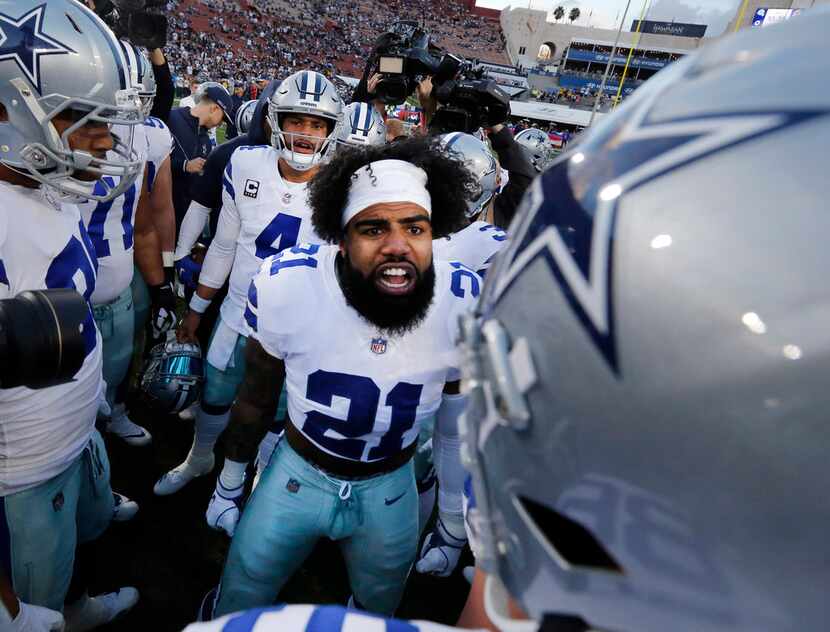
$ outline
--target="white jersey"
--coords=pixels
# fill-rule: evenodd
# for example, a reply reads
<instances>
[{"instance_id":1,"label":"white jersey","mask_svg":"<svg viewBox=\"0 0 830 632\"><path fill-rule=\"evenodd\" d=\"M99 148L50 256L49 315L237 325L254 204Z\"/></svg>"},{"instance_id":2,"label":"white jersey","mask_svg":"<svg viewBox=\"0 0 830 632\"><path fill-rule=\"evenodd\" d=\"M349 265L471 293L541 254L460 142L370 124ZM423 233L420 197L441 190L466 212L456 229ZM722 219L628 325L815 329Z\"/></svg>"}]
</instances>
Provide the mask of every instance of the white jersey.
<instances>
[{"instance_id":1,"label":"white jersey","mask_svg":"<svg viewBox=\"0 0 830 632\"><path fill-rule=\"evenodd\" d=\"M497 227L482 221L476 221L460 231L445 238L435 240L432 245L435 258L447 261L459 261L479 274L484 276L493 259L506 242L507 237L506 233Z\"/></svg>"},{"instance_id":2,"label":"white jersey","mask_svg":"<svg viewBox=\"0 0 830 632\"><path fill-rule=\"evenodd\" d=\"M401 621L362 611L350 610L341 606L328 605L324 606L295 604L275 606L227 615L212 621L192 624L186 627L184 632L453 632L461 629L427 621Z\"/></svg>"},{"instance_id":3,"label":"white jersey","mask_svg":"<svg viewBox=\"0 0 830 632\"><path fill-rule=\"evenodd\" d=\"M359 461L375 461L393 456L416 440L421 422L437 412L445 383L459 379L460 354L456 346L459 316L473 308L480 290L481 278L458 262L436 261L434 299L422 323L412 331L397 337L385 336L347 304L336 275L335 261L339 248L334 245L294 247L266 261L251 284L245 316L251 334L268 353L285 361L289 417L299 430L320 449L341 458Z\"/></svg>"},{"instance_id":4,"label":"white jersey","mask_svg":"<svg viewBox=\"0 0 830 632\"><path fill-rule=\"evenodd\" d=\"M222 321L235 332L246 335L243 316L250 282L266 258L299 243L322 243L312 226L307 183L291 183L284 180L277 169L279 152L270 146L240 146L233 153L223 176L223 203L216 234L206 257L200 282L210 287L221 287L227 275L226 268L215 273L212 259L226 248L222 244L232 238L235 242L235 256L230 274L229 290L220 310Z\"/></svg>"},{"instance_id":5,"label":"white jersey","mask_svg":"<svg viewBox=\"0 0 830 632\"><path fill-rule=\"evenodd\" d=\"M104 202L86 201L78 205L98 259L98 277L92 301L95 306L111 302L129 287L133 276L135 214L143 185L145 164L131 186L122 194L115 199ZM148 137L144 126L137 124L134 128L133 147L142 161L146 163L148 155ZM102 179L113 187L118 180L118 176L106 176ZM99 181L95 186L95 194L102 194L106 191Z\"/></svg>"},{"instance_id":6,"label":"white jersey","mask_svg":"<svg viewBox=\"0 0 830 632\"><path fill-rule=\"evenodd\" d=\"M63 472L83 450L93 432L100 395L103 387L101 341L90 310L84 324L86 355L83 365L70 383L37 390L20 387L0 390L0 497L33 487ZM56 288L74 288L89 301L96 282L96 261L94 251L76 206L49 201L42 188L31 189L0 182L0 299L9 298L25 290Z\"/></svg>"},{"instance_id":7,"label":"white jersey","mask_svg":"<svg viewBox=\"0 0 830 632\"><path fill-rule=\"evenodd\" d=\"M172 151L174 141L168 128L163 121L154 117L146 117L144 124L144 131L147 141L147 159L146 170L147 174L148 190L151 191L158 171L163 162L168 158Z\"/></svg>"}]
</instances>

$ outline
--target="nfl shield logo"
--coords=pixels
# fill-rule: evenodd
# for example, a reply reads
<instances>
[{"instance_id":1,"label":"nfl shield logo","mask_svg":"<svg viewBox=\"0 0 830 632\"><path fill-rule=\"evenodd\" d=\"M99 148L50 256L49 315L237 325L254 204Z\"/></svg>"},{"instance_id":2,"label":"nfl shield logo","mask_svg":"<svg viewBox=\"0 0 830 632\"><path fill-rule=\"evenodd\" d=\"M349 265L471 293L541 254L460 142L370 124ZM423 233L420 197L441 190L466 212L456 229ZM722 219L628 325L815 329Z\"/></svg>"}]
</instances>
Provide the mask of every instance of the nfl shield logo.
<instances>
[{"instance_id":1,"label":"nfl shield logo","mask_svg":"<svg viewBox=\"0 0 830 632\"><path fill-rule=\"evenodd\" d=\"M387 346L387 341L382 338L372 338L370 348L373 353L378 354L382 354L386 352Z\"/></svg>"}]
</instances>

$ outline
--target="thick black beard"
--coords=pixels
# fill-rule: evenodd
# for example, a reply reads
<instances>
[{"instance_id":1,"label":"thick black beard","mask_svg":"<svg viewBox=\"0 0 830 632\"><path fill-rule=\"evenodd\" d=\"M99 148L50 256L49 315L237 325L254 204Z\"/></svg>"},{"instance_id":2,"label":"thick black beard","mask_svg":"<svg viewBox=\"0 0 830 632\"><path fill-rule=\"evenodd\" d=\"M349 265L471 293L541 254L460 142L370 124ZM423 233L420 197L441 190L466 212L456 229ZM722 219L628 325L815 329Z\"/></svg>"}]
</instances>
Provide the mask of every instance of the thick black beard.
<instances>
[{"instance_id":1,"label":"thick black beard","mask_svg":"<svg viewBox=\"0 0 830 632\"><path fill-rule=\"evenodd\" d=\"M391 337L403 335L415 329L425 318L434 297L435 273L433 263L422 275L419 271L413 292L404 296L394 296L385 294L376 287L374 280L365 278L361 272L353 267L347 256L338 253L336 261L339 282L347 303L353 308L366 320L377 327L381 332Z\"/></svg>"}]
</instances>

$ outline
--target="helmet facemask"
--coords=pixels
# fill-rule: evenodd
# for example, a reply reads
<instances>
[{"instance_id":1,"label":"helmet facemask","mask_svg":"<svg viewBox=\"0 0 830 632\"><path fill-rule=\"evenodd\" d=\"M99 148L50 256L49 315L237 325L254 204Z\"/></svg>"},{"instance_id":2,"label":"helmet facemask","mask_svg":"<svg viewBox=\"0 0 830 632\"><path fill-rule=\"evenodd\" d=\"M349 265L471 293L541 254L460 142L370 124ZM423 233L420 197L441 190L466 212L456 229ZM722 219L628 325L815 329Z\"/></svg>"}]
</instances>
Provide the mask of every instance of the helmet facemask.
<instances>
[{"instance_id":1,"label":"helmet facemask","mask_svg":"<svg viewBox=\"0 0 830 632\"><path fill-rule=\"evenodd\" d=\"M13 78L11 82L21 98L17 104L7 108L9 119L8 124L14 129L36 129L41 140L27 142L20 133L18 149L8 151L1 162L9 168L55 190L62 196L99 201L106 201L117 197L131 186L141 169L141 159L133 147L133 127L144 120L137 91L132 87L116 92L116 106L82 98L51 94L38 99L22 80ZM122 126L129 132L124 139L113 134L114 145L104 158L98 158L88 152L72 149L69 140L71 135L91 122ZM53 122L60 114L71 110L76 118L68 128L59 134ZM84 172L96 176L102 187L95 187L95 183L75 177L76 172ZM102 180L105 175L120 179L114 185Z\"/></svg>"},{"instance_id":2,"label":"helmet facemask","mask_svg":"<svg viewBox=\"0 0 830 632\"><path fill-rule=\"evenodd\" d=\"M275 113L273 108L269 108L268 120L272 130L271 137L271 145L280 152L280 156L294 169L298 171L306 171L329 160L332 156L336 148L336 140L339 129L339 121L335 119L316 112L302 112L286 111L279 108ZM330 128L327 135L323 138L306 134L283 131L279 118L288 114L308 115L324 119ZM316 148L313 154L300 153L294 149L294 143L298 140L302 140L312 144Z\"/></svg>"}]
</instances>

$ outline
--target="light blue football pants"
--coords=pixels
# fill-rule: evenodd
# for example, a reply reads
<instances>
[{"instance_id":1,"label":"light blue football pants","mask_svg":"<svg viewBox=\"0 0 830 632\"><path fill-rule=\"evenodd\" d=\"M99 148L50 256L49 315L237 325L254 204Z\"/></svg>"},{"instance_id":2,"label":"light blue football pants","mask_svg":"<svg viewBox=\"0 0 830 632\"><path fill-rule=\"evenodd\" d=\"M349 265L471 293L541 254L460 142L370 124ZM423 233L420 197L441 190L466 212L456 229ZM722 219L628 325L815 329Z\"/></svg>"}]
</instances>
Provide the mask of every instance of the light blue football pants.
<instances>
[{"instance_id":1,"label":"light blue football pants","mask_svg":"<svg viewBox=\"0 0 830 632\"><path fill-rule=\"evenodd\" d=\"M370 611L388 615L393 613L402 597L407 577L416 555L418 540L418 503L412 461L391 472L364 480L340 481L325 475L298 455L286 441L280 441L263 476L245 508L233 538L221 581L215 616L274 603L280 590L310 554L319 538L329 538L338 542L346 564L352 590L357 601Z\"/></svg>"},{"instance_id":2,"label":"light blue football pants","mask_svg":"<svg viewBox=\"0 0 830 632\"><path fill-rule=\"evenodd\" d=\"M231 359L225 369L221 370L206 362L205 383L202 394L202 403L205 411L215 415L226 411L233 403L239 386L244 378L246 366L245 355L245 349L247 342L247 336L238 335ZM286 391L283 384L275 419L284 421L286 414ZM214 327L209 344L211 344L221 321L220 317Z\"/></svg>"},{"instance_id":3,"label":"light blue football pants","mask_svg":"<svg viewBox=\"0 0 830 632\"><path fill-rule=\"evenodd\" d=\"M93 306L93 313L95 321L102 337L103 376L107 384L106 398L111 407L114 403L116 390L126 377L129 370L133 352L135 319L133 297L131 288L127 287L119 296L109 303Z\"/></svg>"},{"instance_id":4,"label":"light blue football pants","mask_svg":"<svg viewBox=\"0 0 830 632\"><path fill-rule=\"evenodd\" d=\"M104 532L113 517L113 497L110 485L110 467L104 443L98 431L93 431L90 441L82 453L64 472L37 486L5 497L0 497L0 565L11 580L15 591L21 601L61 611L70 584L73 568L76 545L96 539Z\"/></svg>"}]
</instances>

